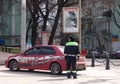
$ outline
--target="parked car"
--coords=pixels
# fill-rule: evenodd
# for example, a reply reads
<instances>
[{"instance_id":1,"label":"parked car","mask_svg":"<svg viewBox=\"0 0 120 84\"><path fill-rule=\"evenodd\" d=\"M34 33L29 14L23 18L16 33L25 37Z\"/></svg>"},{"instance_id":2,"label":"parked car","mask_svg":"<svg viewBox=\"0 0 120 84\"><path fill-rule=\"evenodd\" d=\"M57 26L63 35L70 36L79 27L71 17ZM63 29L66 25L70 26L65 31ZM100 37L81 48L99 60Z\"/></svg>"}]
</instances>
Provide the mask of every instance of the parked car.
<instances>
[{"instance_id":1,"label":"parked car","mask_svg":"<svg viewBox=\"0 0 120 84\"><path fill-rule=\"evenodd\" d=\"M49 71L53 74L61 74L63 70L64 72L66 69L66 64L63 52L64 51L64 47L52 45L38 45L40 46L35 46L31 48L20 54L18 54L11 56L6 60L5 65L8 68L12 71L16 71L22 69L27 69L32 71L36 69L43 70L51 70ZM86 68L86 63L85 56L82 55L77 62L77 70L85 70Z\"/></svg>"},{"instance_id":2,"label":"parked car","mask_svg":"<svg viewBox=\"0 0 120 84\"><path fill-rule=\"evenodd\" d=\"M110 58L113 59L120 59L120 50L116 51L114 51L110 53Z\"/></svg>"},{"instance_id":3,"label":"parked car","mask_svg":"<svg viewBox=\"0 0 120 84\"><path fill-rule=\"evenodd\" d=\"M105 58L106 58L106 53L105 55L106 51L103 51L101 52L97 50L88 50L86 57L87 58L92 58L93 54L95 57L96 58L97 58L101 59L102 57L102 59Z\"/></svg>"}]
</instances>

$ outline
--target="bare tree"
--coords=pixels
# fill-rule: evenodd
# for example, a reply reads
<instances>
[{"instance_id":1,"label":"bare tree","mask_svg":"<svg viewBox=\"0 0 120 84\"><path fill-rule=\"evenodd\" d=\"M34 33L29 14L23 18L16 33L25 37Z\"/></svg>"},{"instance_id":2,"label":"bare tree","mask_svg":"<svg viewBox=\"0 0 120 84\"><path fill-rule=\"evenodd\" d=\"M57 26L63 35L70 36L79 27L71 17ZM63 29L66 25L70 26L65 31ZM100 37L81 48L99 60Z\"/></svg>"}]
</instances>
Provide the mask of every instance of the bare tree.
<instances>
[{"instance_id":1,"label":"bare tree","mask_svg":"<svg viewBox=\"0 0 120 84\"><path fill-rule=\"evenodd\" d=\"M70 6L68 5L79 3L77 2L71 3L67 4L68 1L71 2L73 1L65 0L27 0L27 6L30 12L30 17L31 15L30 19L27 32L30 30L28 29L32 29L32 44L35 45L36 38L37 34L36 32L37 28L39 28L43 31L47 31L48 26L51 27L51 32L48 44L50 45L53 44L53 41L56 30L58 26L60 15L61 17L62 8L65 6ZM50 24L52 25L47 25Z\"/></svg>"},{"instance_id":2,"label":"bare tree","mask_svg":"<svg viewBox=\"0 0 120 84\"><path fill-rule=\"evenodd\" d=\"M27 0L27 5L31 15L31 17L29 22L28 31L31 27L32 31L32 44L35 45L36 38L37 34L37 32L36 32L38 27L40 26L40 27L42 31L46 31L47 27L47 24L51 18L51 17L55 17L54 16L50 16L50 12L57 6L57 2L56 4L55 1L55 0L54 1L52 4L51 2L53 1L46 0Z\"/></svg>"}]
</instances>

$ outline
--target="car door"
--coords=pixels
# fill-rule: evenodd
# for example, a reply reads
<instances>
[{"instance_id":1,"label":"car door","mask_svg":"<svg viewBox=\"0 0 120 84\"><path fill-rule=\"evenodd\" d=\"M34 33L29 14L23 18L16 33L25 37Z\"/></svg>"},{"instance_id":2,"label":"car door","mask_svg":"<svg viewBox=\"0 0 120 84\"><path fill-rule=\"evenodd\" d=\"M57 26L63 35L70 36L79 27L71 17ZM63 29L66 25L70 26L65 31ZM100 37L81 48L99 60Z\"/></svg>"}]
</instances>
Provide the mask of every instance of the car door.
<instances>
[{"instance_id":1,"label":"car door","mask_svg":"<svg viewBox=\"0 0 120 84\"><path fill-rule=\"evenodd\" d=\"M30 69L34 69L36 64L37 58L36 60L36 55L37 55L39 51L37 47L35 47L30 49L26 51L25 51L21 59L23 60L21 62L20 65L21 68Z\"/></svg>"},{"instance_id":2,"label":"car door","mask_svg":"<svg viewBox=\"0 0 120 84\"><path fill-rule=\"evenodd\" d=\"M49 70L50 63L53 61L51 60L55 58L52 58L55 56L56 52L54 48L50 46L42 46L40 47L39 48L39 54L36 55L37 63L36 69L37 68L38 69L45 70Z\"/></svg>"}]
</instances>

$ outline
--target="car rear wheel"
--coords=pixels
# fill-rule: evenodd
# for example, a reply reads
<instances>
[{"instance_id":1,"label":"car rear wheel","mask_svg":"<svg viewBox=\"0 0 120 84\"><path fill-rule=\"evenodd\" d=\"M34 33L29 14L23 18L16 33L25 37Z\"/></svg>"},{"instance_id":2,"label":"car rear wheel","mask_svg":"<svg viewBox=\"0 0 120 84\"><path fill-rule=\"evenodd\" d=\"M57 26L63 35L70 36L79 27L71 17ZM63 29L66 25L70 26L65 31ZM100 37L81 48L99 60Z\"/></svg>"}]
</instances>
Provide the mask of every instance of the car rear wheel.
<instances>
[{"instance_id":1,"label":"car rear wheel","mask_svg":"<svg viewBox=\"0 0 120 84\"><path fill-rule=\"evenodd\" d=\"M16 60L12 60L11 62L10 60L9 67L10 71L15 71L19 70L19 66L17 61Z\"/></svg>"},{"instance_id":2,"label":"car rear wheel","mask_svg":"<svg viewBox=\"0 0 120 84\"><path fill-rule=\"evenodd\" d=\"M61 66L57 63L52 63L50 67L50 70L52 74L57 75L62 73Z\"/></svg>"}]
</instances>

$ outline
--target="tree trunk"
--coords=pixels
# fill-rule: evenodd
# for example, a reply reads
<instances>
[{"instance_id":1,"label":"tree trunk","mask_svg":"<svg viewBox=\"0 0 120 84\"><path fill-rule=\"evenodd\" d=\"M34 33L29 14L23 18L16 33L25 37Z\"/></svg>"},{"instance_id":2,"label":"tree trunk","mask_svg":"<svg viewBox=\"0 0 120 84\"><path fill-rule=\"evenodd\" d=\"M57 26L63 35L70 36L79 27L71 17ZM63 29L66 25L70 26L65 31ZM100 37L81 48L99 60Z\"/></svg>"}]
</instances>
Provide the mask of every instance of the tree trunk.
<instances>
[{"instance_id":1,"label":"tree trunk","mask_svg":"<svg viewBox=\"0 0 120 84\"><path fill-rule=\"evenodd\" d=\"M32 46L36 46L35 45L37 34L36 29L37 31L37 22L35 21L38 21L34 19L32 27L32 36L31 40L32 42Z\"/></svg>"},{"instance_id":2,"label":"tree trunk","mask_svg":"<svg viewBox=\"0 0 120 84\"><path fill-rule=\"evenodd\" d=\"M59 10L58 8L57 14L55 18L55 20L52 30L49 40L48 45L52 45L53 43L53 41L55 34L57 28L60 15L62 8L60 8Z\"/></svg>"}]
</instances>

